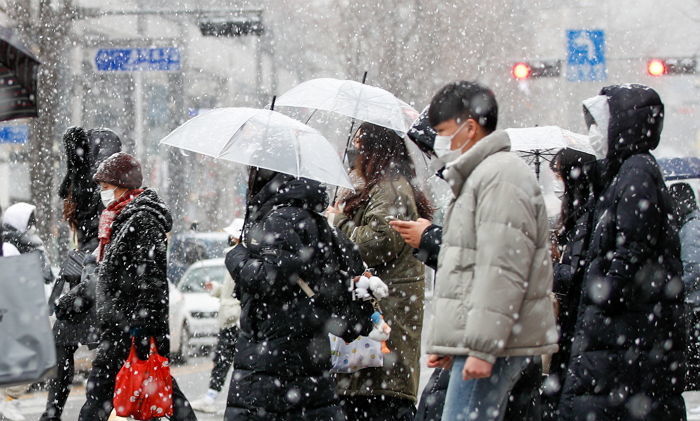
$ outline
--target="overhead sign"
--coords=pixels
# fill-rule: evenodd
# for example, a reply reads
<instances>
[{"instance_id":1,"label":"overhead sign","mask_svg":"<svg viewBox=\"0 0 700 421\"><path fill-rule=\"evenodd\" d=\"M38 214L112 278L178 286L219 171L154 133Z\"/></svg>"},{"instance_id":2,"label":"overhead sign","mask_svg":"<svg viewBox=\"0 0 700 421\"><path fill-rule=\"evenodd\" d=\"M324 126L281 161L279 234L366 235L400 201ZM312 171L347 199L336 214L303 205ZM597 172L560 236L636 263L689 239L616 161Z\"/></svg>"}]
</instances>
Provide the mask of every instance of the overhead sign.
<instances>
[{"instance_id":1,"label":"overhead sign","mask_svg":"<svg viewBox=\"0 0 700 421\"><path fill-rule=\"evenodd\" d=\"M129 72L142 71L180 71L182 66L180 53L178 48L174 47L158 47L156 48L106 48L97 50L94 61L98 71L125 71Z\"/></svg>"},{"instance_id":2,"label":"overhead sign","mask_svg":"<svg viewBox=\"0 0 700 421\"><path fill-rule=\"evenodd\" d=\"M567 70L566 72L568 81L602 81L607 79L607 72L605 52L605 34L603 30L567 30Z\"/></svg>"},{"instance_id":3,"label":"overhead sign","mask_svg":"<svg viewBox=\"0 0 700 421\"><path fill-rule=\"evenodd\" d=\"M29 130L27 125L12 125L10 126L0 126L0 143L23 144L27 142Z\"/></svg>"}]
</instances>

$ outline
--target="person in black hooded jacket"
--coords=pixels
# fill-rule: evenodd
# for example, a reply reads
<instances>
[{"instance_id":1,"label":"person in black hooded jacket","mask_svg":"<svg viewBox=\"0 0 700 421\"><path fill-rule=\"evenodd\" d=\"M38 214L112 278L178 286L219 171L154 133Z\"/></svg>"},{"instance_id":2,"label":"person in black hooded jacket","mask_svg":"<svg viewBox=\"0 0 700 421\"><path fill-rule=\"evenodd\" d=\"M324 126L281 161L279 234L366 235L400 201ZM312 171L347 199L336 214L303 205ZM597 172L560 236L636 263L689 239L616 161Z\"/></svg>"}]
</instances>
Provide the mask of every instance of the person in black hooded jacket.
<instances>
[{"instance_id":1,"label":"person in black hooded jacket","mask_svg":"<svg viewBox=\"0 0 700 421\"><path fill-rule=\"evenodd\" d=\"M319 182L252 167L249 181L247 211L241 243L226 255L226 266L236 282L235 293L241 303L240 333L234 358L235 373L230 384L225 420L344 420L333 380L328 373L331 367L329 331L351 341L361 334L366 336L372 328L369 318L372 312L371 304L352 300L348 288L349 272L359 274L364 270L357 249L338 239L337 244L347 244L344 250L334 246L333 236L343 238L341 233L334 233L320 214L328 205L325 189ZM315 295L310 298L299 285L300 281L306 282Z\"/></svg>"},{"instance_id":2,"label":"person in black hooded jacket","mask_svg":"<svg viewBox=\"0 0 700 421\"><path fill-rule=\"evenodd\" d=\"M558 410L560 420L649 420L685 420L685 406L683 401L685 332L683 320L683 294L678 234L672 222L672 203L656 161L649 151L659 145L664 109L658 93L642 84L604 87L598 96L584 101L584 113L590 129L591 143L601 160L593 212L586 236L587 253L573 338Z\"/></svg>"},{"instance_id":3,"label":"person in black hooded jacket","mask_svg":"<svg viewBox=\"0 0 700 421\"><path fill-rule=\"evenodd\" d=\"M109 129L101 128L86 130L80 127L69 127L63 137L67 171L59 189L59 196L64 200L63 217L69 224L75 240L77 249L90 254L97 246L97 232L99 215L104 208L100 198L98 185L92 178L99 164L113 154L121 150L121 141L116 133ZM74 374L74 355L81 343L92 348L97 347L98 335L95 324L94 291L94 266L88 265L90 269L83 276L71 275L62 270L49 299L51 305L57 305L56 312L57 319L53 327L58 364L56 376L47 382L48 393L46 409L39 421L59 421L69 394ZM67 283L69 291L63 295L63 289Z\"/></svg>"}]
</instances>

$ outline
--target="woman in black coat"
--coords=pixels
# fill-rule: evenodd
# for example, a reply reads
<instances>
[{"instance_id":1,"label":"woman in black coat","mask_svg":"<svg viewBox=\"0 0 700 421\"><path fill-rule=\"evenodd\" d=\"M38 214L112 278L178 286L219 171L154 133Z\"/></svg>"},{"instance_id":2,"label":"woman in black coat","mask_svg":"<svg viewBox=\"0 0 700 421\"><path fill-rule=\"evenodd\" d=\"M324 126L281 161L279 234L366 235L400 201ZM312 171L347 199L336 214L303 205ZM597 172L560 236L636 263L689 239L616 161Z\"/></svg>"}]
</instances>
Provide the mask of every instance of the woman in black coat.
<instances>
[{"instance_id":1,"label":"woman in black coat","mask_svg":"<svg viewBox=\"0 0 700 421\"><path fill-rule=\"evenodd\" d=\"M663 104L655 91L640 84L604 87L600 95L584 102L587 122L592 128L592 143L604 157L593 215L585 240L587 247L585 273L583 277L570 356L563 381L559 410L559 420L685 420L685 407L681 394L684 388L684 353L683 296L678 235L671 222L672 204L656 161L649 151L658 146L663 120Z\"/></svg>"},{"instance_id":2,"label":"woman in black coat","mask_svg":"<svg viewBox=\"0 0 700 421\"><path fill-rule=\"evenodd\" d=\"M586 227L592 215L589 209L594 205L591 200L593 192L591 175L595 167L595 156L570 149L562 149L553 158L550 166L555 175L562 181L564 187L560 215L557 227L555 244L557 253L555 253L553 291L556 296L558 305L559 351L552 356L548 377L544 385L542 399L543 405L542 416L544 420L559 420L557 408L561 392L560 385L564 377L570 354L580 295L583 270L585 263L585 243L587 232Z\"/></svg>"},{"instance_id":3,"label":"woman in black coat","mask_svg":"<svg viewBox=\"0 0 700 421\"><path fill-rule=\"evenodd\" d=\"M63 216L70 226L75 238L77 249L89 254L97 247L97 236L98 218L104 207L101 203L97 184L92 178L99 164L108 157L121 150L121 142L116 133L109 129L101 128L86 130L80 127L70 127L65 133L63 137L67 171L59 190L59 195L64 202ZM52 306L60 299L56 314L57 319L53 327L57 353L57 376L47 382L48 395L46 409L39 421L59 421L69 394L74 374L74 354L82 343L92 348L97 346L98 336L95 324L94 292L94 265L82 275L63 270L55 284L49 300ZM65 258L63 265L65 270L66 263L72 256L74 260L84 255L72 252L70 256ZM69 292L62 294L67 283ZM73 261L76 267L83 262Z\"/></svg>"},{"instance_id":4,"label":"woman in black coat","mask_svg":"<svg viewBox=\"0 0 700 421\"><path fill-rule=\"evenodd\" d=\"M93 179L101 184L101 190L109 200L105 199L106 208L100 217L99 241L97 257L99 264L96 297L97 321L100 332L100 344L87 382L86 401L80 412L79 421L106 421L111 411L115 387L115 378L127 357L133 340L140 359L147 359L149 339L154 337L159 354L167 357L169 352L169 289L166 275L167 233L172 229L172 218L167 207L153 189L139 189L142 179L140 163L127 153L118 153L105 160L98 169ZM187 421L196 421L196 416L173 378L172 390L173 414L170 420Z\"/></svg>"},{"instance_id":5,"label":"woman in black coat","mask_svg":"<svg viewBox=\"0 0 700 421\"><path fill-rule=\"evenodd\" d=\"M372 307L359 301L352 302L348 289L349 271L359 274L363 269L357 250L346 243L345 250L334 245L333 234L325 219L318 213L325 210L328 204L325 188L315 181L252 167L249 181L248 210L241 243L226 255L226 266L236 281L235 292L241 303L240 333L234 359L235 374L230 385L225 420L344 420L335 389L335 385L328 373L330 366L330 345L328 333L332 332L351 342L358 334L367 335L371 329L370 318ZM311 298L300 288L299 281L307 283L315 295Z\"/></svg>"}]
</instances>

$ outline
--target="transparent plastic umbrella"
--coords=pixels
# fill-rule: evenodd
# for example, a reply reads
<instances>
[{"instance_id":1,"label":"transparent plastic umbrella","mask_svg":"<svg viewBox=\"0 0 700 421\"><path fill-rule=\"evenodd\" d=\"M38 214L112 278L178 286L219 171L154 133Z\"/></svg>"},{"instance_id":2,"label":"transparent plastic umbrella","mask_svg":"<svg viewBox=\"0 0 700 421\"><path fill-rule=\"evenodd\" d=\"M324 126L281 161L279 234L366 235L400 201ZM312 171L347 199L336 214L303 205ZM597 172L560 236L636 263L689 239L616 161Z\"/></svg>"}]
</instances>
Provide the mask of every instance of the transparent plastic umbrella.
<instances>
[{"instance_id":1,"label":"transparent plastic umbrella","mask_svg":"<svg viewBox=\"0 0 700 421\"><path fill-rule=\"evenodd\" d=\"M584 153L595 154L589 142L588 136L575 133L557 126L543 126L541 127L519 128L512 128L506 129L511 141L511 149L515 151L554 150L558 150L564 148L574 149Z\"/></svg>"},{"instance_id":2,"label":"transparent plastic umbrella","mask_svg":"<svg viewBox=\"0 0 700 421\"><path fill-rule=\"evenodd\" d=\"M160 143L185 150L241 164L258 167L352 189L352 184L333 146L316 130L296 120L274 111L249 108L220 108L211 110L189 120L162 139Z\"/></svg>"},{"instance_id":3,"label":"transparent plastic umbrella","mask_svg":"<svg viewBox=\"0 0 700 421\"><path fill-rule=\"evenodd\" d=\"M330 78L320 78L304 82L296 86L277 98L275 105L328 111L395 130L402 135L406 134L418 116L418 112L412 107L389 92L380 88L355 81Z\"/></svg>"},{"instance_id":4,"label":"transparent plastic umbrella","mask_svg":"<svg viewBox=\"0 0 700 421\"><path fill-rule=\"evenodd\" d=\"M557 151L564 148L568 148L594 155L594 151L590 145L588 136L575 133L557 126L543 126L541 127L519 128L512 128L506 129L511 142L511 150L518 152L525 158L530 158L535 167L535 172L539 180L540 172L540 166L543 160L548 162Z\"/></svg>"}]
</instances>

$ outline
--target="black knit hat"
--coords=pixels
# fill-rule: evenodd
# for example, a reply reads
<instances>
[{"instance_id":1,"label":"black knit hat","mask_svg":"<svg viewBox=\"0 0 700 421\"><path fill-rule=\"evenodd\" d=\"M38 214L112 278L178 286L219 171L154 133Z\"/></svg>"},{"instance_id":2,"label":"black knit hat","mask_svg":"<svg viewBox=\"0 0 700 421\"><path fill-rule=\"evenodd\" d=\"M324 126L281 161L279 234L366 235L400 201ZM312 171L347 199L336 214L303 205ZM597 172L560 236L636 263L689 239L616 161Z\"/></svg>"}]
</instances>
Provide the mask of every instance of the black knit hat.
<instances>
[{"instance_id":1,"label":"black knit hat","mask_svg":"<svg viewBox=\"0 0 700 421\"><path fill-rule=\"evenodd\" d=\"M112 155L101 163L96 172L94 178L94 182L105 182L120 187L131 189L135 189L141 187L143 180L141 166L139 162L132 156L124 152L119 152Z\"/></svg>"}]
</instances>

